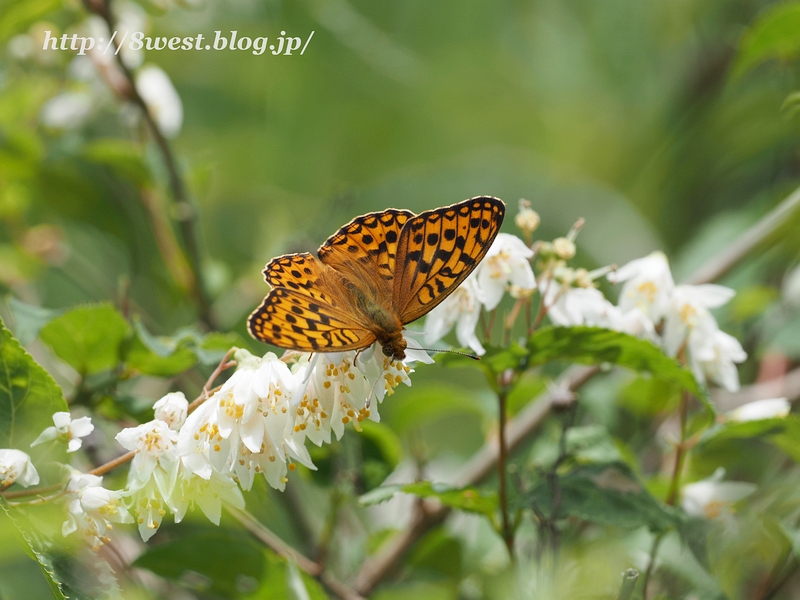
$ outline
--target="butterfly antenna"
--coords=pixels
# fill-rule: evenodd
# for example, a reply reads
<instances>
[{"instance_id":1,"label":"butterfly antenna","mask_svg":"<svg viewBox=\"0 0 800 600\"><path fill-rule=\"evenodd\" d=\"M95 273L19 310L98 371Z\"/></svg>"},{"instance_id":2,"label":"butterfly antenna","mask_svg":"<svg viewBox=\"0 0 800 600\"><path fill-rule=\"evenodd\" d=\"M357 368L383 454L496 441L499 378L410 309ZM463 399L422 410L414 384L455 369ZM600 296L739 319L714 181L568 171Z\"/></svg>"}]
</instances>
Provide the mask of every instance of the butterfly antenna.
<instances>
[{"instance_id":1,"label":"butterfly antenna","mask_svg":"<svg viewBox=\"0 0 800 600\"><path fill-rule=\"evenodd\" d=\"M429 352L446 353L451 353L467 357L476 360L480 361L482 359L478 356L473 354L452 350L433 349L419 348L415 348L417 349Z\"/></svg>"}]
</instances>

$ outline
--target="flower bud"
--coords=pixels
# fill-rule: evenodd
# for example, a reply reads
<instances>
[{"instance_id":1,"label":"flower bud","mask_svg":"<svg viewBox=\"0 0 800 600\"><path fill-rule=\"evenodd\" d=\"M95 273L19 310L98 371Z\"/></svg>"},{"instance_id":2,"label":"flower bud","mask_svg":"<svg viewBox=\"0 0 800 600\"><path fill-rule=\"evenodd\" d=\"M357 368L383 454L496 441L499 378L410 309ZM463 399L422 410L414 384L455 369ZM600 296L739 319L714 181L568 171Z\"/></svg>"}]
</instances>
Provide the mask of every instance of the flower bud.
<instances>
[{"instance_id":1,"label":"flower bud","mask_svg":"<svg viewBox=\"0 0 800 600\"><path fill-rule=\"evenodd\" d=\"M174 392L166 395L154 404L154 408L155 418L166 423L172 430L179 430L186 419L188 407L188 402L185 396L182 392Z\"/></svg>"},{"instance_id":2,"label":"flower bud","mask_svg":"<svg viewBox=\"0 0 800 600\"><path fill-rule=\"evenodd\" d=\"M539 214L530 208L530 204L527 200L521 199L519 211L515 218L515 222L518 228L525 234L532 234L538 227L541 220Z\"/></svg>"},{"instance_id":3,"label":"flower bud","mask_svg":"<svg viewBox=\"0 0 800 600\"><path fill-rule=\"evenodd\" d=\"M560 237L553 241L553 247L556 254L561 258L565 260L568 260L574 257L576 253L576 248L575 243L564 237Z\"/></svg>"}]
</instances>

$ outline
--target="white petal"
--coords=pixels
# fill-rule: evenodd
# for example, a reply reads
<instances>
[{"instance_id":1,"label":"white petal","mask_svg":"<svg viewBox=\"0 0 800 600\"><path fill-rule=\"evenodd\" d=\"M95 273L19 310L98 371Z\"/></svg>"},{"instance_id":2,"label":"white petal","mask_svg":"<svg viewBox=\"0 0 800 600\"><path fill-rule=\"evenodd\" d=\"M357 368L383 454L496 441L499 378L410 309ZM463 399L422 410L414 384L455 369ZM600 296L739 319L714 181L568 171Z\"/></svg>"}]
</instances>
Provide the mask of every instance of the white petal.
<instances>
[{"instance_id":1,"label":"white petal","mask_svg":"<svg viewBox=\"0 0 800 600\"><path fill-rule=\"evenodd\" d=\"M787 398L778 398L774 399L765 399L751 402L741 406L734 410L726 414L731 421L742 422L775 418L785 418L791 410L791 406Z\"/></svg>"},{"instance_id":2,"label":"white petal","mask_svg":"<svg viewBox=\"0 0 800 600\"><path fill-rule=\"evenodd\" d=\"M94 426L91 421L91 417L85 416L72 421L70 425L70 431L74 437L84 437L90 434L94 430Z\"/></svg>"},{"instance_id":3,"label":"white petal","mask_svg":"<svg viewBox=\"0 0 800 600\"><path fill-rule=\"evenodd\" d=\"M54 440L57 436L57 432L56 427L52 426L46 428L37 438L30 446L34 446L48 441Z\"/></svg>"}]
</instances>

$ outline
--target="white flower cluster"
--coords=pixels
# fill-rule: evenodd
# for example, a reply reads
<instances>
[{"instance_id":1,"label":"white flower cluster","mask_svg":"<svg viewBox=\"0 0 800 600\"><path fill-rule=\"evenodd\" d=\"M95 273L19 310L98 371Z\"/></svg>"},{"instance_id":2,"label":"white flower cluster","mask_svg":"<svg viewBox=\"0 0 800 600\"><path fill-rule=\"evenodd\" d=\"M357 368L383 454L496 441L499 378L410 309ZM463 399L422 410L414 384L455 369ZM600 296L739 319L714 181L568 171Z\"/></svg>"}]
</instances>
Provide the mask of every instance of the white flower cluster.
<instances>
[{"instance_id":1,"label":"white flower cluster","mask_svg":"<svg viewBox=\"0 0 800 600\"><path fill-rule=\"evenodd\" d=\"M554 324L567 326L584 325L604 327L647 339L661 346L668 355L677 356L685 350L688 361L698 381L703 383L708 380L731 391L739 389L739 378L735 364L744 361L747 356L741 345L735 338L720 330L716 320L709 310L721 306L730 300L735 293L732 289L717 285L675 285L666 256L661 252L655 252L647 256L630 262L607 276L612 283L622 283L618 304L612 304L595 287L577 282L580 287L573 287L567 278L559 282L557 275L548 281L544 296L549 308L549 317Z\"/></svg>"},{"instance_id":2,"label":"white flower cluster","mask_svg":"<svg viewBox=\"0 0 800 600\"><path fill-rule=\"evenodd\" d=\"M377 344L365 350L314 355L289 353L288 364L270 352L261 359L244 350L236 350L237 371L190 416L188 402L182 393L170 393L154 404L154 420L121 431L115 438L124 448L134 452L125 490L113 491L102 487L102 477L73 471L65 491L67 518L62 529L65 536L78 531L95 551L105 542L113 523L136 522L142 539L146 541L155 534L168 512L179 523L195 503L210 521L219 525L223 503L244 508L243 490L249 490L260 473L273 488L283 490L296 461L313 470L315 468L304 443L308 439L317 446L342 436L347 423L357 424L365 419L379 420L377 405L401 383L410 385L411 367L384 356ZM26 486L38 483L39 477L28 455L18 450L0 450L0 485L7 487L15 483ZM94 428L88 417L73 420L67 412L54 415L55 426L46 429L32 445L57 439L68 444L70 452L79 449L81 439ZM408 340L407 361L433 362L414 340Z\"/></svg>"},{"instance_id":3,"label":"white flower cluster","mask_svg":"<svg viewBox=\"0 0 800 600\"><path fill-rule=\"evenodd\" d=\"M733 289L713 284L697 285L675 285L671 274L666 256L659 251L646 257L632 261L607 277L613 282L624 282L620 293L619 308L624 312L638 310L662 334L655 339L669 356L677 356L685 350L690 365L697 379L703 383L708 380L731 391L739 389L739 378L735 363L742 363L748 356L736 338L720 330L716 320L709 310L724 305L736 294Z\"/></svg>"}]
</instances>

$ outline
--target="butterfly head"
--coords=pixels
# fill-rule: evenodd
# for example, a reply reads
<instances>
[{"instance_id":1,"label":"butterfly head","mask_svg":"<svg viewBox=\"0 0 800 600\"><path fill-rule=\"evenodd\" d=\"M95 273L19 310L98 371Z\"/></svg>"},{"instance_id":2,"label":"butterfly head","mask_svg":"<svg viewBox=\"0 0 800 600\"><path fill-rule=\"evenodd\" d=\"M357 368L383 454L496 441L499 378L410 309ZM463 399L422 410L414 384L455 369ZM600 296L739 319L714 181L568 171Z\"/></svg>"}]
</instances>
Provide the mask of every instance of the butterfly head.
<instances>
[{"instance_id":1,"label":"butterfly head","mask_svg":"<svg viewBox=\"0 0 800 600\"><path fill-rule=\"evenodd\" d=\"M406 357L405 351L408 344L399 330L391 335L379 340L382 347L382 351L384 355L396 361L403 361Z\"/></svg>"}]
</instances>

